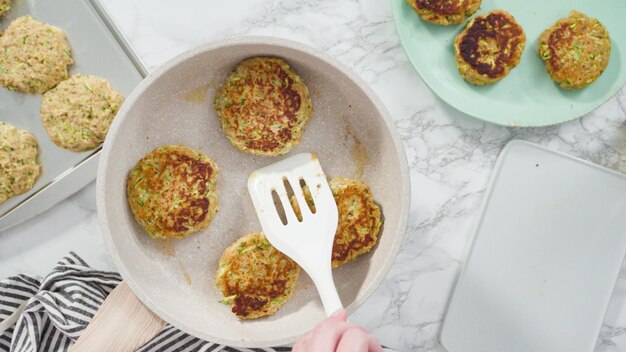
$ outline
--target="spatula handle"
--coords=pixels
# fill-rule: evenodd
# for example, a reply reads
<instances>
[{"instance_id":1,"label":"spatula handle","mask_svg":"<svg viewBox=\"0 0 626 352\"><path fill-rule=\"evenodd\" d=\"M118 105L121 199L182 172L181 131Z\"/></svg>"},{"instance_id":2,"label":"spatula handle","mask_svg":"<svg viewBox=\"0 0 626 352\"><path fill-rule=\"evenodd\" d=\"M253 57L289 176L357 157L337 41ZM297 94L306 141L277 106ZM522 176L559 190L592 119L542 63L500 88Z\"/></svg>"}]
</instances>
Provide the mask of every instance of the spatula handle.
<instances>
[{"instance_id":1,"label":"spatula handle","mask_svg":"<svg viewBox=\"0 0 626 352\"><path fill-rule=\"evenodd\" d=\"M333 279L331 265L321 270L317 270L313 273L309 273L317 289L321 299L326 315L330 316L338 310L343 308L343 305L339 296Z\"/></svg>"}]
</instances>

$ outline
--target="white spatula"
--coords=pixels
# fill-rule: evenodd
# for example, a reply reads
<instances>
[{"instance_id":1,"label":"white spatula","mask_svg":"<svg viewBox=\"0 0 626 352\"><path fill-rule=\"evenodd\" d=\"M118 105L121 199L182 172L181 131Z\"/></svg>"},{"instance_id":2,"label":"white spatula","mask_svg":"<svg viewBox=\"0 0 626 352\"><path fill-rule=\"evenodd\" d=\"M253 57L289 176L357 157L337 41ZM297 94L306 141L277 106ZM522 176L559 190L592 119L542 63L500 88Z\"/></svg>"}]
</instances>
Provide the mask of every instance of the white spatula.
<instances>
[{"instance_id":1,"label":"white spatula","mask_svg":"<svg viewBox=\"0 0 626 352\"><path fill-rule=\"evenodd\" d=\"M250 175L248 182L248 188L262 228L269 242L280 251L291 258L305 270L316 286L326 313L330 315L343 307L333 280L331 268L331 257L334 237L338 222L338 210L330 188L316 154L302 153L260 169ZM300 221L290 203L289 191L285 185L289 185L298 203L301 215ZM306 201L303 190L303 181L309 189L314 206L311 211Z\"/></svg>"}]
</instances>

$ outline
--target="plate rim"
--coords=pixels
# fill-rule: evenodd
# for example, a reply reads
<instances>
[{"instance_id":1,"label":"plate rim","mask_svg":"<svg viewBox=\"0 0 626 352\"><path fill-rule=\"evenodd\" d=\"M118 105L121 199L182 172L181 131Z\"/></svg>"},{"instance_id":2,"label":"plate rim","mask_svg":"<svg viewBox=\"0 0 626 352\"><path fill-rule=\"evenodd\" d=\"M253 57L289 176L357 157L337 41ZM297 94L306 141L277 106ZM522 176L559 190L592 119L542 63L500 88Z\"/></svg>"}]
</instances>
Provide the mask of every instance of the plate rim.
<instances>
[{"instance_id":1,"label":"plate rim","mask_svg":"<svg viewBox=\"0 0 626 352\"><path fill-rule=\"evenodd\" d=\"M406 153L399 132L395 127L394 122L385 106L367 83L348 68L328 54L307 45L291 40L266 36L246 35L229 37L199 45L174 56L148 75L132 92L124 102L118 114L118 118L114 119L109 131L111 136L117 134L123 120L129 118L128 111L137 101L140 96L160 77L178 65L202 53L224 47L246 45L268 45L280 47L300 52L326 62L334 67L356 84L372 102L378 111L390 134L393 145L400 164L401 194L400 216L397 237L391 248L389 257L372 280L372 284L361 296L356 298L347 308L351 314L368 299L380 285L393 265L405 238L410 210L410 175ZM111 138L106 138L101 150L96 183L96 196L98 219L106 247L122 277L137 297L151 310L164 320L179 329L193 336L215 343L236 347L269 347L286 345L294 342L303 335L298 335L252 343L212 336L175 318L163 310L142 290L141 285L134 281L124 261L117 251L107 219L106 191L105 187L106 181L107 164L111 158Z\"/></svg>"}]
</instances>

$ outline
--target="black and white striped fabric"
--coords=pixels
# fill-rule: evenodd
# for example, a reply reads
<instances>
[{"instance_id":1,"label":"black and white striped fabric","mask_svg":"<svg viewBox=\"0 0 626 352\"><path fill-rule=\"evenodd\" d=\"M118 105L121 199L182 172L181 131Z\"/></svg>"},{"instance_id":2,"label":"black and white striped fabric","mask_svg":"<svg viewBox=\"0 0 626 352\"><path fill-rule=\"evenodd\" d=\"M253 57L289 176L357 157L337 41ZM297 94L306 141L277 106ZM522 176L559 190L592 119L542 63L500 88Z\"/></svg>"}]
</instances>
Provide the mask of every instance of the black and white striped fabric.
<instances>
[{"instance_id":1,"label":"black and white striped fabric","mask_svg":"<svg viewBox=\"0 0 626 352\"><path fill-rule=\"evenodd\" d=\"M22 352L57 351L66 351L83 332L100 305L122 279L117 273L98 271L91 268L75 253L70 253L57 264L49 275L42 279L35 276L19 275L0 281L0 351ZM217 352L264 351L270 352L291 351L290 347L282 347L263 349L238 349L197 339L170 326L166 326L158 335L138 350L140 352L166 352L181 351L206 352L213 351Z\"/></svg>"},{"instance_id":2,"label":"black and white striped fabric","mask_svg":"<svg viewBox=\"0 0 626 352\"><path fill-rule=\"evenodd\" d=\"M36 276L19 275L0 281L0 351L23 352L66 351L83 332L100 305L121 280L119 274L110 272L98 271L91 268L79 257L74 253L70 253L57 264L49 275L42 279ZM280 347L261 349L239 349L200 340L168 325L157 336L140 348L137 352L172 352L176 351L203 352L281 352L291 351L290 347Z\"/></svg>"}]
</instances>

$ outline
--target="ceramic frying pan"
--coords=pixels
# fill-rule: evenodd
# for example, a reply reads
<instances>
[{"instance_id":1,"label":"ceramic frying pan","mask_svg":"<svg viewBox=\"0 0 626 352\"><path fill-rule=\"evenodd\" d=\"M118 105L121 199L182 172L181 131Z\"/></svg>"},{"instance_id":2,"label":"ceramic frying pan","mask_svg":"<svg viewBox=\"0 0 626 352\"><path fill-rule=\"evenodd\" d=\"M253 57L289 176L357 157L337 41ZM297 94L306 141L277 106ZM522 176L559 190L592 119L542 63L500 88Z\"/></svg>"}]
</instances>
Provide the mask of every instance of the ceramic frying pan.
<instances>
[{"instance_id":1,"label":"ceramic frying pan","mask_svg":"<svg viewBox=\"0 0 626 352\"><path fill-rule=\"evenodd\" d=\"M225 248L239 237L261 229L245 185L250 172L280 159L246 154L233 147L223 134L212 104L216 89L241 60L256 56L275 56L283 58L299 73L309 88L315 111L307 126L301 144L290 153L316 152L327 175L360 178L369 184L384 214L384 224L378 245L368 254L334 271L334 278L344 305L352 312L369 297L383 279L398 252L405 231L410 197L408 168L401 142L384 107L365 83L328 56L297 43L265 37L246 37L229 39L201 46L177 56L145 79L127 99L111 127L103 148L98 174L97 194L99 216L104 238L114 262L129 286L142 302L167 322L199 338L233 346L264 347L291 343L315 326L325 315L314 286L305 273L301 275L294 296L273 316L251 321L241 321L231 313L229 307L218 302L221 296L214 283L218 260ZM134 220L126 200L125 187L127 174L139 159L158 146L177 143L199 149L214 159L220 169L218 177L219 211L206 230L168 244L150 239Z\"/></svg>"}]
</instances>

